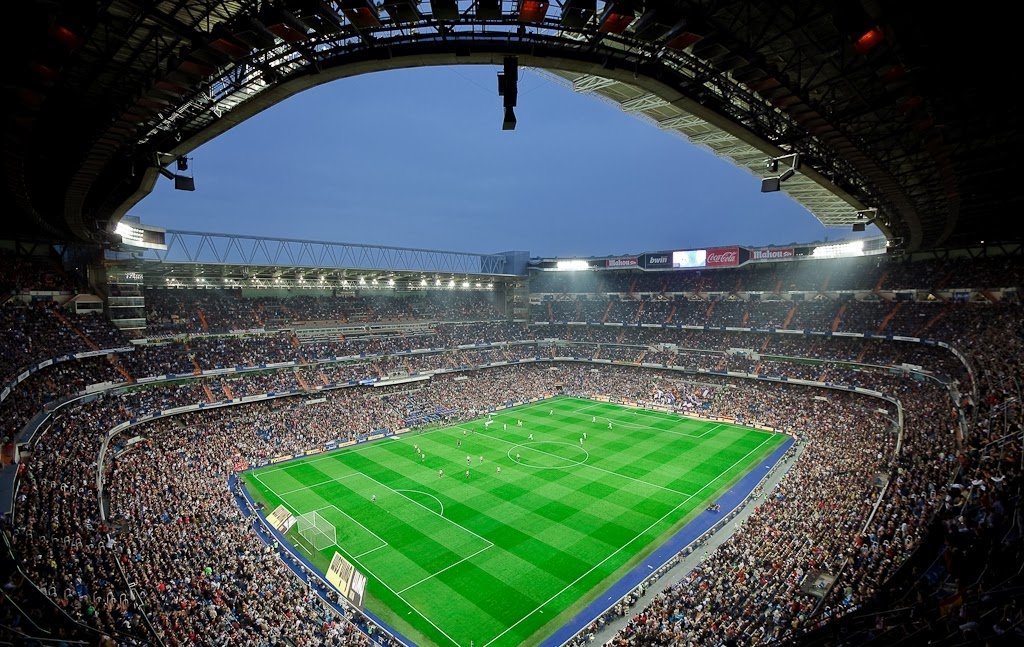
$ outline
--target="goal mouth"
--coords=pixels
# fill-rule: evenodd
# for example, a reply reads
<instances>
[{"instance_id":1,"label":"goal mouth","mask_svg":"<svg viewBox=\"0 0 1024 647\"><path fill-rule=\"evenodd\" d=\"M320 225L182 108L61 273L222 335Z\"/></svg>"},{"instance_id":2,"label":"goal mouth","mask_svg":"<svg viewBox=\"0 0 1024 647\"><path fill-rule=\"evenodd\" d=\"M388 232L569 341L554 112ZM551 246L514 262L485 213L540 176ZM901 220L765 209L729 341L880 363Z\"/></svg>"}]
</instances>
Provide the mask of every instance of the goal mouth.
<instances>
[{"instance_id":1,"label":"goal mouth","mask_svg":"<svg viewBox=\"0 0 1024 647\"><path fill-rule=\"evenodd\" d=\"M297 519L296 525L300 536L304 538L315 550L321 551L337 543L337 531L335 526L330 523L318 512L314 510L301 515Z\"/></svg>"}]
</instances>

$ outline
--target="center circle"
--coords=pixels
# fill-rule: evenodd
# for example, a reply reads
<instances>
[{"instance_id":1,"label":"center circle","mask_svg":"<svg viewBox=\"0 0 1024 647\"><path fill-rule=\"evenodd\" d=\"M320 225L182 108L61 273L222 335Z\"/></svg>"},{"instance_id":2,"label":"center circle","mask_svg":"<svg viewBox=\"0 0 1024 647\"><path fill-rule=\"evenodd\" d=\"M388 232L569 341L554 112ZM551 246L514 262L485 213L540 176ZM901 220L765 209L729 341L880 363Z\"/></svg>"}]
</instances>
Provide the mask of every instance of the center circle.
<instances>
[{"instance_id":1,"label":"center circle","mask_svg":"<svg viewBox=\"0 0 1024 647\"><path fill-rule=\"evenodd\" d=\"M538 469L564 469L584 464L589 458L589 452L581 446L569 442L557 441L532 441L513 446L508 451L508 457L515 463L517 454L520 456L518 463L523 466Z\"/></svg>"}]
</instances>

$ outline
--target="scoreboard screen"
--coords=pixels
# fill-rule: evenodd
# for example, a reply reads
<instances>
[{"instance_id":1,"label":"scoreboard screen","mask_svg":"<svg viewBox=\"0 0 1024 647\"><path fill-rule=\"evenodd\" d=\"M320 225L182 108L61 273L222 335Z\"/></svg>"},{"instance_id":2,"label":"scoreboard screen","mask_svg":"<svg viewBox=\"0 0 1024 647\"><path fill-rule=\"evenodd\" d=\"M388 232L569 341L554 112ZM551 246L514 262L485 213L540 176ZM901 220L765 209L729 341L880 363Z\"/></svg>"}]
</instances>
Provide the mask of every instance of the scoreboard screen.
<instances>
[{"instance_id":1,"label":"scoreboard screen","mask_svg":"<svg viewBox=\"0 0 1024 647\"><path fill-rule=\"evenodd\" d=\"M704 267L706 262L706 250L702 249L698 250L672 251L672 268L691 268Z\"/></svg>"}]
</instances>

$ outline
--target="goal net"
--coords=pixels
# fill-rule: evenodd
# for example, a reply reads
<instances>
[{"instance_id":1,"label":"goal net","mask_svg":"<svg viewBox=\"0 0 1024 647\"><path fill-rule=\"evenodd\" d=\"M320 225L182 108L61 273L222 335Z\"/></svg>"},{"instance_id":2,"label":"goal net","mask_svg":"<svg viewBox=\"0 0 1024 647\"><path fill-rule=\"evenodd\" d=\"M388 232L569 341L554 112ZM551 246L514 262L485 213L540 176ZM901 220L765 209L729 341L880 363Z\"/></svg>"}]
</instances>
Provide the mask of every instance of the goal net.
<instances>
[{"instance_id":1,"label":"goal net","mask_svg":"<svg viewBox=\"0 0 1024 647\"><path fill-rule=\"evenodd\" d=\"M313 546L315 550L319 551L336 544L336 528L315 510L297 517L297 526L299 534Z\"/></svg>"}]
</instances>

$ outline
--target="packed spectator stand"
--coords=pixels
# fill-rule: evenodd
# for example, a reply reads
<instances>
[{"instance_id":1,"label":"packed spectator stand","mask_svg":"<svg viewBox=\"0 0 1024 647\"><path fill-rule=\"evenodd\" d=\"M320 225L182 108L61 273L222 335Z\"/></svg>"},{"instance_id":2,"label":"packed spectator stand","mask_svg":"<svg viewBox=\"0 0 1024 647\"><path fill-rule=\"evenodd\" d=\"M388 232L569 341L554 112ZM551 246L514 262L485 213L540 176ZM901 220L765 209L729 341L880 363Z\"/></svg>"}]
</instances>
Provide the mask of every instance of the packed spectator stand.
<instances>
[{"instance_id":1,"label":"packed spectator stand","mask_svg":"<svg viewBox=\"0 0 1024 647\"><path fill-rule=\"evenodd\" d=\"M804 637L827 642L841 626L863 641L999 639L1020 630L1021 609L994 592L1014 585L1009 573L979 566L974 555L980 545L1007 564L1022 564L1019 534L1007 532L1020 501L1022 316L1015 291L996 302L901 302L844 298L803 301L702 300L665 293L724 291L737 296L747 286L864 290L943 287L1018 288L1021 282L1020 257L888 265L875 259L812 262L815 272L798 272L785 263L735 271L535 276L534 325L507 321L487 298L467 296L245 298L229 291L150 290L150 335L166 338L114 354L62 361L31 374L2 403L9 438L49 404L99 383L121 384L98 398L60 408L20 464L18 500L5 528L20 566L4 589L27 603L6 617L6 638L31 629L32 585L39 587L68 615L60 631L93 639L92 628L124 644L148 642L155 632L167 644L215 643L264 644L287 638L301 644L367 644L365 618L351 608L340 618L289 571L277 552L257 538L224 483L235 468L337 440L340 429L351 439L380 428L399 430L432 414L451 420L468 419L494 405L556 391L653 401L690 414L724 416L798 435L804 453L767 500L717 552L642 609L619 604L575 639L581 645L600 635L614 645L760 643ZM21 343L6 345L2 367L7 382L34 362L74 353L128 346L127 340L104 319L11 299L0 307L5 330ZM299 343L290 326L307 321L429 321L427 332ZM890 420L870 398L833 390L821 401L803 387L727 377L729 371L864 387L896 397L906 413L903 447L896 454ZM95 484L101 439L115 423L177 406L217 402L270 392L298 395L157 419L115 438L101 470L108 486L102 502ZM438 374L420 391L388 386L389 397L367 397L358 380L500 362L557 359L555 373L531 363L475 371L469 383ZM774 333L768 328L920 336L947 342L967 358L967 366L943 347L907 341ZM873 605L881 594L923 610L924 616L872 616L873 621L826 622ZM938 578L900 572L923 554L922 541L945 556ZM837 574L836 583L820 598L799 588L804 575L819 570ZM203 371L288 362L288 367L203 376ZM607 325L640 323L709 326L711 330ZM4 284L31 285L22 262ZM320 407L302 406L303 393L327 393ZM701 370L698 388L691 374L657 370L659 365ZM178 380L133 386L141 378L170 374ZM601 630L618 616L627 624L611 637ZM894 574L906 581L903 595L886 585ZM890 479L875 510L879 473ZM923 367L918 373L892 370L907 364ZM951 401L949 385L957 385L962 401ZM593 298L602 291L621 293L617 298Z\"/></svg>"}]
</instances>

